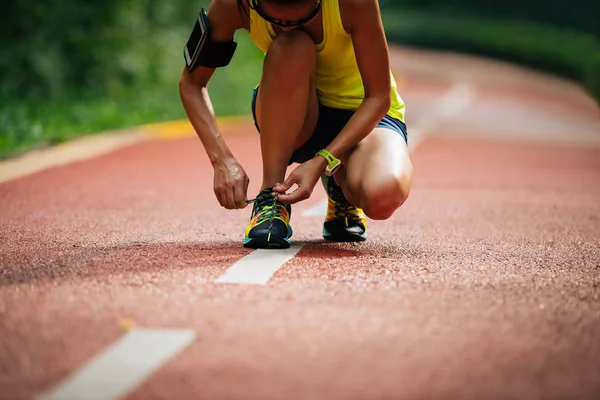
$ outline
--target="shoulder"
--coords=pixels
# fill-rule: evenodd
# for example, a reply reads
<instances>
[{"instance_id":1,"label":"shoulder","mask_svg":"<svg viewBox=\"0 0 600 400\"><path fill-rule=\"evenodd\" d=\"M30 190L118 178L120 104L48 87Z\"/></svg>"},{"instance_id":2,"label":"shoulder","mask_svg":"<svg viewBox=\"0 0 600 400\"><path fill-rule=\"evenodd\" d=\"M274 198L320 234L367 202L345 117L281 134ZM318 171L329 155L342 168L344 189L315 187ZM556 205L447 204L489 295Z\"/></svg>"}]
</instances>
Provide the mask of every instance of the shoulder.
<instances>
[{"instance_id":1,"label":"shoulder","mask_svg":"<svg viewBox=\"0 0 600 400\"><path fill-rule=\"evenodd\" d=\"M212 28L213 34L213 38L216 40L229 40L237 30L246 28L248 19L245 11L247 8L247 0L212 0L207 11Z\"/></svg>"},{"instance_id":2,"label":"shoulder","mask_svg":"<svg viewBox=\"0 0 600 400\"><path fill-rule=\"evenodd\" d=\"M379 0L331 0L339 2L339 7L342 20L345 29L348 33L352 33L356 26L365 23L371 23L375 20L380 20L380 15Z\"/></svg>"}]
</instances>

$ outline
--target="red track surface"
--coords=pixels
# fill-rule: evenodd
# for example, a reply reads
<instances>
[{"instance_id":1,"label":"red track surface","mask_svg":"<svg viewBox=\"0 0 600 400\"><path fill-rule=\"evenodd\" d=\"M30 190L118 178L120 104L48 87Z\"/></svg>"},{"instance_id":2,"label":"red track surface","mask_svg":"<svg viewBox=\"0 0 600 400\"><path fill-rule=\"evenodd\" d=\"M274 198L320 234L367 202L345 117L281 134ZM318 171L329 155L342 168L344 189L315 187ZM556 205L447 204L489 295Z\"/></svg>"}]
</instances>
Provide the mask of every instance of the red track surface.
<instances>
[{"instance_id":1,"label":"red track surface","mask_svg":"<svg viewBox=\"0 0 600 400\"><path fill-rule=\"evenodd\" d=\"M328 244L321 242L321 218L301 218L301 210L317 202L324 192L319 186L312 199L293 209L294 240L307 243L297 256L281 268L266 286L216 285L212 282L237 260L250 252L240 244L250 210L232 212L220 209L212 193L212 171L197 138L140 143L88 161L46 171L0 185L0 398L23 399L47 390L124 334L120 321L129 318L140 328L189 328L198 332L195 341L129 394L128 399L291 398L389 398L600 399L600 154L599 147L544 143L543 139L508 141L482 131L460 137L454 127L468 125L473 113L465 112L455 124L440 125L414 152L415 188L405 206L389 221L369 221L369 241L364 244ZM477 105L502 108L508 100L526 113L561 110L591 124L598 122L598 107L576 89L545 78L536 86L527 73L510 69L505 82L498 68L487 71L481 64L469 81L478 91ZM433 72L418 74L419 53L403 66L408 76L403 95L413 116L427 116L427 107L457 78ZM256 191L260 174L257 135L249 122L224 128L227 141L252 177L250 194ZM465 69L472 65L459 58L452 70L446 60L443 71ZM536 101L553 92L553 101Z\"/></svg>"}]
</instances>

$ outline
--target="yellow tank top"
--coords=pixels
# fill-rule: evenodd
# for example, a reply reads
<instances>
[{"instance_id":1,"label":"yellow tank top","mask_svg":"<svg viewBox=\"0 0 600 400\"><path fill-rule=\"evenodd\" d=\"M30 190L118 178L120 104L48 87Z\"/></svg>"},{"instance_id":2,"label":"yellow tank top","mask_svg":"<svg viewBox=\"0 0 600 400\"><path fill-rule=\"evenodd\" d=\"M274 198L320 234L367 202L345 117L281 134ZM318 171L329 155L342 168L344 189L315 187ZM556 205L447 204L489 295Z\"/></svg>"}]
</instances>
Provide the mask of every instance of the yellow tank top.
<instances>
[{"instance_id":1,"label":"yellow tank top","mask_svg":"<svg viewBox=\"0 0 600 400\"><path fill-rule=\"evenodd\" d=\"M321 104L334 108L356 110L364 98L364 88L360 72L358 68L352 43L351 37L344 29L341 18L338 0L323 0L322 9L324 37L322 43L316 45L317 57L316 82L317 95ZM276 35L272 25L259 16L254 10L250 9L250 36L256 46L266 54ZM391 70L390 71L392 85L391 92L391 106L387 114L404 122L405 110L405 105L397 90L397 85Z\"/></svg>"}]
</instances>

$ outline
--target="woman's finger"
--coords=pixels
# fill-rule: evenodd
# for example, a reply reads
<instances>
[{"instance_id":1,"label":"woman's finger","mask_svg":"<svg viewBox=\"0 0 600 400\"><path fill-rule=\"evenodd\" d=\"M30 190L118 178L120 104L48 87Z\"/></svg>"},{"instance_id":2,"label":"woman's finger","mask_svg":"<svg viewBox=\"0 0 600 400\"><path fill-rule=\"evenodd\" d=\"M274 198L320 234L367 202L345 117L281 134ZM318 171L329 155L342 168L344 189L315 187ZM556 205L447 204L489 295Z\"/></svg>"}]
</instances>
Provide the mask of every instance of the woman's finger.
<instances>
[{"instance_id":1,"label":"woman's finger","mask_svg":"<svg viewBox=\"0 0 600 400\"><path fill-rule=\"evenodd\" d=\"M235 208L240 209L244 209L247 205L247 204L245 200L245 193L244 188L245 182L241 181L236 184L233 189L233 193Z\"/></svg>"},{"instance_id":2,"label":"woman's finger","mask_svg":"<svg viewBox=\"0 0 600 400\"><path fill-rule=\"evenodd\" d=\"M298 188L292 192L288 194L278 194L278 200L289 204L293 204L306 199L310 197L310 190L306 187L298 186Z\"/></svg>"},{"instance_id":3,"label":"woman's finger","mask_svg":"<svg viewBox=\"0 0 600 400\"><path fill-rule=\"evenodd\" d=\"M300 180L298 179L296 174L293 171L284 182L275 186L273 190L276 192L281 194L285 194L287 190L289 190L293 185L297 183L299 184Z\"/></svg>"},{"instance_id":4,"label":"woman's finger","mask_svg":"<svg viewBox=\"0 0 600 400\"><path fill-rule=\"evenodd\" d=\"M237 208L235 200L234 187L229 187L225 189L226 204L225 208L229 209L233 209Z\"/></svg>"},{"instance_id":5,"label":"woman's finger","mask_svg":"<svg viewBox=\"0 0 600 400\"><path fill-rule=\"evenodd\" d=\"M215 196L222 207L225 207L226 203L226 200L223 191L219 188L215 188L214 190Z\"/></svg>"}]
</instances>

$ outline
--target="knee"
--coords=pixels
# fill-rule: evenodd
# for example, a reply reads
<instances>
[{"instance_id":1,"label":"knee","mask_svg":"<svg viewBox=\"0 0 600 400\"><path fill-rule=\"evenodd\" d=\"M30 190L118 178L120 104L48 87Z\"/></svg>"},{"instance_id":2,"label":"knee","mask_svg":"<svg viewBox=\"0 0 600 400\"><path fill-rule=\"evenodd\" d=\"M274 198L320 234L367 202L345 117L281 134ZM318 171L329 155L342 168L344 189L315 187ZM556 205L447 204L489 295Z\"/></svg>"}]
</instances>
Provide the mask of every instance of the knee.
<instances>
[{"instance_id":1,"label":"knee","mask_svg":"<svg viewBox=\"0 0 600 400\"><path fill-rule=\"evenodd\" d=\"M362 192L362 198L363 210L369 219L378 220L382 220L389 219L393 214L408 198L410 189L408 181L402 178L392 176L376 183L372 182L364 186Z\"/></svg>"},{"instance_id":2,"label":"knee","mask_svg":"<svg viewBox=\"0 0 600 400\"><path fill-rule=\"evenodd\" d=\"M265 61L265 67L271 70L275 68L287 75L305 74L316 67L316 52L314 44L311 37L304 32L296 30L282 33L276 37L269 49Z\"/></svg>"}]
</instances>

